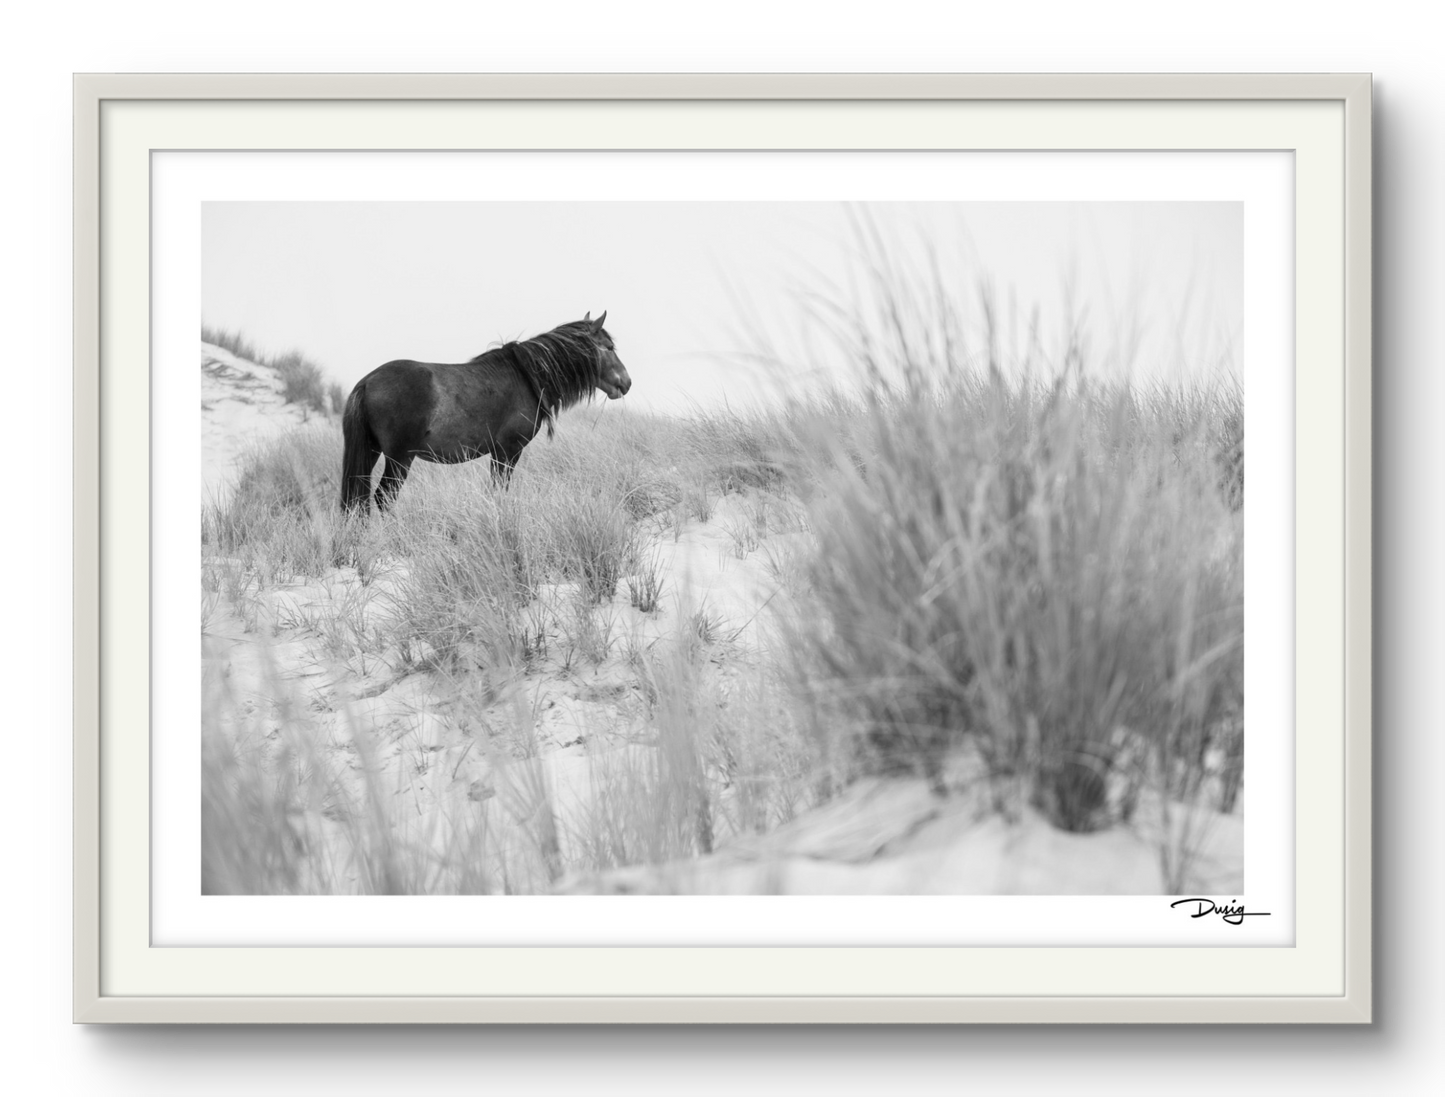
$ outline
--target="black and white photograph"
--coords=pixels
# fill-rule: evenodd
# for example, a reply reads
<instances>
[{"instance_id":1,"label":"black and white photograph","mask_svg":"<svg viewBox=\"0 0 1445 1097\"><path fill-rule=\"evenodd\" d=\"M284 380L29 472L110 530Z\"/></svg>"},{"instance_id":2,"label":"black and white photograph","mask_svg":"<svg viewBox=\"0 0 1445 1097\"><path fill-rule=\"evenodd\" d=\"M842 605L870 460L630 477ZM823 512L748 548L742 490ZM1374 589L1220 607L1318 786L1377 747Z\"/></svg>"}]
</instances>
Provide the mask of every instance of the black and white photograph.
<instances>
[{"instance_id":1,"label":"black and white photograph","mask_svg":"<svg viewBox=\"0 0 1445 1097\"><path fill-rule=\"evenodd\" d=\"M200 884L203 895L1230 896L1245 890L1245 611L1245 219L1240 201L269 201L205 201L201 216L199 457Z\"/></svg>"},{"instance_id":2,"label":"black and white photograph","mask_svg":"<svg viewBox=\"0 0 1445 1097\"><path fill-rule=\"evenodd\" d=\"M369 1023L1366 1023L1370 1017L1369 454L1369 76L481 78L85 76L77 81L77 433L77 506L80 666L75 783L77 1019Z\"/></svg>"}]
</instances>

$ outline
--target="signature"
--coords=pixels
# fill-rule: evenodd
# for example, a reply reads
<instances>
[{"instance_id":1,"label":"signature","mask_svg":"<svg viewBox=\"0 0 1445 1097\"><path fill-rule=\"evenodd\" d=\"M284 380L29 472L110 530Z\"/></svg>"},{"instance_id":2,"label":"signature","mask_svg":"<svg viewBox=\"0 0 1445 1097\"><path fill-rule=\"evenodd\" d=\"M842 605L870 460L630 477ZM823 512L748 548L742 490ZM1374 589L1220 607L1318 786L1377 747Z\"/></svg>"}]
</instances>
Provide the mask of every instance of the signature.
<instances>
[{"instance_id":1,"label":"signature","mask_svg":"<svg viewBox=\"0 0 1445 1097\"><path fill-rule=\"evenodd\" d=\"M1196 909L1189 917L1198 918L1217 913L1227 924L1240 925L1247 916L1269 916L1270 912L1246 911L1242 903L1232 902L1220 904L1208 898L1189 898L1175 901L1170 904L1172 909L1188 904L1193 904Z\"/></svg>"}]
</instances>

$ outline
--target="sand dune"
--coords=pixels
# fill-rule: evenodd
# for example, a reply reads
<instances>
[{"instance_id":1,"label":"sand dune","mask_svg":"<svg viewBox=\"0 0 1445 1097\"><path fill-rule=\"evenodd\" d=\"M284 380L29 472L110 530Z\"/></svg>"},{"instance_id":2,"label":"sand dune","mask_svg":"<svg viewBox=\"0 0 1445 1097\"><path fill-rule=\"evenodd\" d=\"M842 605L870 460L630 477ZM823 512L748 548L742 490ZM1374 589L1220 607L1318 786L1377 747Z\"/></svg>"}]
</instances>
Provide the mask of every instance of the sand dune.
<instances>
[{"instance_id":1,"label":"sand dune","mask_svg":"<svg viewBox=\"0 0 1445 1097\"><path fill-rule=\"evenodd\" d=\"M218 346L201 342L202 391L201 398L203 493L205 498L219 498L232 486L239 457L250 445L293 428L316 417L299 405L286 403L282 395L282 381L276 369L241 358Z\"/></svg>"},{"instance_id":2,"label":"sand dune","mask_svg":"<svg viewBox=\"0 0 1445 1097\"><path fill-rule=\"evenodd\" d=\"M373 561L366 578L347 565L308 582L276 583L238 603L210 597L203 632L205 703L210 728L274 753L287 723L306 725L326 770L342 775L341 785L315 798L297 825L330 851L319 864L347 865L348 815L377 774L410 829L407 838L442 857L455 846L457 819L482 817L500 873L517 872L544 825L563 865L575 862L623 777L655 765L659 736L646 674L625 653L665 651L705 617L709 633L691 680L693 709L713 714L770 711L758 691L778 687L787 623L797 613L779 576L816 549L810 532L776 532L754 538L753 498L744 492L722 496L708 517L649 531L641 556L654 564L665 594L655 611L644 613L630 604L625 585L590 612L616 638L615 653L595 663L576 657L557 622L577 599L575 585L555 584L537 591L538 606L551 612L546 655L521 667L484 668L458 675L381 646L359 654L336 636L382 634L406 593L407 560ZM1086 835L1059 832L1030 808L1013 824L992 813L983 792L940 797L921 781L866 779L765 834L734 832L725 811L711 823L711 854L679 862L565 874L531 883L532 890L599 893L751 893L1158 894L1164 892L1158 847L1164 825L1158 804L1144 798L1132 824ZM276 371L202 344L205 491L224 495L246 446L306 423L307 414L282 400ZM1212 813L1192 821L1201 828L1190 885L1204 894L1236 892L1243 884L1241 818ZM364 889L354 865L314 885L341 890ZM785 497L768 496L774 508L792 505Z\"/></svg>"}]
</instances>

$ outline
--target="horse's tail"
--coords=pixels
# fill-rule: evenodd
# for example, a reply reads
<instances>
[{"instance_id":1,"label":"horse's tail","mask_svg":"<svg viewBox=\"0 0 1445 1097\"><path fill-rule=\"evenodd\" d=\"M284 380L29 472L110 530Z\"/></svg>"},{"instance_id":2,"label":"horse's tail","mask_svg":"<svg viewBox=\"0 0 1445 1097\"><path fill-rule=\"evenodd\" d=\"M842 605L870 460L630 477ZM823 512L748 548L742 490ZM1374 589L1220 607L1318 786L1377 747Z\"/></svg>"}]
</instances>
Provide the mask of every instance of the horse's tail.
<instances>
[{"instance_id":1,"label":"horse's tail","mask_svg":"<svg viewBox=\"0 0 1445 1097\"><path fill-rule=\"evenodd\" d=\"M372 441L364 404L364 385L359 383L352 391L346 402L342 418L343 443L341 505L344 512L359 507L364 512L369 509L371 493L371 473L375 462L376 452Z\"/></svg>"}]
</instances>

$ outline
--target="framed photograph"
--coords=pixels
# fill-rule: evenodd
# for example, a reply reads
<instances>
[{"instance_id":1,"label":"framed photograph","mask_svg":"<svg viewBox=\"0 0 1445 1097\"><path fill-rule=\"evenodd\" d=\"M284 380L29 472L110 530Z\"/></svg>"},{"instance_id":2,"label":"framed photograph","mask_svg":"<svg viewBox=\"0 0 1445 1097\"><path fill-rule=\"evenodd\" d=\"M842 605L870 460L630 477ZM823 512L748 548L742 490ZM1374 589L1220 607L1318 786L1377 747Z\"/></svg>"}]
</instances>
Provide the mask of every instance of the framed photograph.
<instances>
[{"instance_id":1,"label":"framed photograph","mask_svg":"<svg viewBox=\"0 0 1445 1097\"><path fill-rule=\"evenodd\" d=\"M76 655L74 1016L78 1022L1369 1022L1371 1018L1370 716L1371 86L1367 75L79 75L75 82Z\"/></svg>"}]
</instances>

